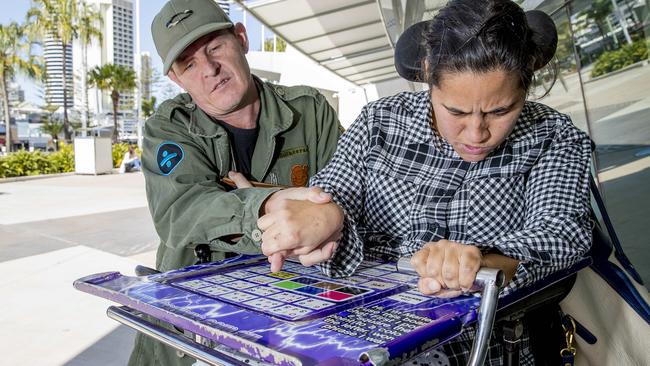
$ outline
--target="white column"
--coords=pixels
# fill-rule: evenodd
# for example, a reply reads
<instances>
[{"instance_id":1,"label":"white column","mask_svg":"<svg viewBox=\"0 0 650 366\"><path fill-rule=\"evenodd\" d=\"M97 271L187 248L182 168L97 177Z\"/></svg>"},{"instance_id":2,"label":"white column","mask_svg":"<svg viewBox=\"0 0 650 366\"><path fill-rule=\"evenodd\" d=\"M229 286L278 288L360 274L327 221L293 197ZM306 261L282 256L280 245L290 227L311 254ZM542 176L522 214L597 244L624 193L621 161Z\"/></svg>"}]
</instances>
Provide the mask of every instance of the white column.
<instances>
[{"instance_id":1,"label":"white column","mask_svg":"<svg viewBox=\"0 0 650 366\"><path fill-rule=\"evenodd\" d=\"M611 0L613 7L614 13L618 20L620 25L621 26L624 33L625 38L628 44L632 44L632 41L627 28L627 20L615 0ZM616 37L615 32L614 35Z\"/></svg>"},{"instance_id":2,"label":"white column","mask_svg":"<svg viewBox=\"0 0 650 366\"><path fill-rule=\"evenodd\" d=\"M141 65L141 53L140 30L140 0L135 0L136 4L135 20L136 40L136 57L135 61L136 73L136 80L137 80L135 93L137 129L137 144L140 149L142 149L142 141L143 137L142 130L143 129L141 116L142 108L141 100L142 96L141 88L142 84Z\"/></svg>"}]
</instances>

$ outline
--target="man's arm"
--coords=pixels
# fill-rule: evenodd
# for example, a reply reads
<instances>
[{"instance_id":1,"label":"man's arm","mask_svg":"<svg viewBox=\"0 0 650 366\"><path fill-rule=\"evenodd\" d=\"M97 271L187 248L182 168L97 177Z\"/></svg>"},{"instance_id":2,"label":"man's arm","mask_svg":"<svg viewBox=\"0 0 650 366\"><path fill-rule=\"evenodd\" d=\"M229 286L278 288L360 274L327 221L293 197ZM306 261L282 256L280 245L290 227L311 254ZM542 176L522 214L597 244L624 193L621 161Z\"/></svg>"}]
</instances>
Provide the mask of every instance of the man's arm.
<instances>
[{"instance_id":1,"label":"man's arm","mask_svg":"<svg viewBox=\"0 0 650 366\"><path fill-rule=\"evenodd\" d=\"M214 249L244 253L258 253L261 242L261 234L256 225L261 205L275 189L245 188L226 192L219 182L220 175L225 174L219 170L229 161L229 156L213 144L209 144L199 137L191 136L182 122L163 118L157 114L146 124L144 141L143 164L149 206L156 229L162 241L170 248L178 248L197 243L210 243ZM241 240L233 244L218 239L241 234ZM218 161L222 166L217 166Z\"/></svg>"}]
</instances>

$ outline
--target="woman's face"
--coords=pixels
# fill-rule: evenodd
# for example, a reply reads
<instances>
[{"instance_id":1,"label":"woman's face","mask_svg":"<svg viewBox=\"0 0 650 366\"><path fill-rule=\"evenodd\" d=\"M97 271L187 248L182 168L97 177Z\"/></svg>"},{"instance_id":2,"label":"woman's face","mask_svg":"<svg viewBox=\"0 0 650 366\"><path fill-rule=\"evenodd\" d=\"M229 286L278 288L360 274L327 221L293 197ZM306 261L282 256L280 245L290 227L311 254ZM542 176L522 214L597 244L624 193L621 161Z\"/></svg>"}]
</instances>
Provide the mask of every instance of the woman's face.
<instances>
[{"instance_id":1,"label":"woman's face","mask_svg":"<svg viewBox=\"0 0 650 366\"><path fill-rule=\"evenodd\" d=\"M520 113L524 106L525 94L520 87L519 79L516 74L502 71L491 71L484 73L465 72L444 74L440 80L439 86L433 86L431 90L431 96L433 111L433 126L446 141L450 143L464 161L475 162L483 160L505 140L513 129Z\"/></svg>"}]
</instances>

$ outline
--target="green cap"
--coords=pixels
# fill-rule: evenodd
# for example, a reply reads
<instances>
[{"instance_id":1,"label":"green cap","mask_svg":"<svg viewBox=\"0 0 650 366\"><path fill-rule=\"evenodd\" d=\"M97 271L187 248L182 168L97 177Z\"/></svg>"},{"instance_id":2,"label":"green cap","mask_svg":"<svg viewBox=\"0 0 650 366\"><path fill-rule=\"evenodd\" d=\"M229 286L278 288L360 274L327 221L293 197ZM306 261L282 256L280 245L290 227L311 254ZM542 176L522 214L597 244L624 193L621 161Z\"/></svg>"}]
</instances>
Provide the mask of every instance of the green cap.
<instances>
[{"instance_id":1,"label":"green cap","mask_svg":"<svg viewBox=\"0 0 650 366\"><path fill-rule=\"evenodd\" d=\"M230 28L234 25L229 18L214 0L169 0L155 17L152 23L151 29L156 49L162 59L164 74L167 74L176 58L190 45L195 41L205 35L218 30Z\"/></svg>"}]
</instances>

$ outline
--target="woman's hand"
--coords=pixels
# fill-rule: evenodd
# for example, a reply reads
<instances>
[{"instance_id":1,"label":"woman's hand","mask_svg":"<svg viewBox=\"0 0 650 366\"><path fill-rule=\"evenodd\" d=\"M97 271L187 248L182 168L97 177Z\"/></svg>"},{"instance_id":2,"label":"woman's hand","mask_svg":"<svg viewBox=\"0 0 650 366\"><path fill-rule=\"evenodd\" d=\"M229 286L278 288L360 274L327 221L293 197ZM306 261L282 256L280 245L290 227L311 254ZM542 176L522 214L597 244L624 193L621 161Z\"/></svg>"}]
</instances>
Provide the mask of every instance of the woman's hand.
<instances>
[{"instance_id":1,"label":"woman's hand","mask_svg":"<svg viewBox=\"0 0 650 366\"><path fill-rule=\"evenodd\" d=\"M423 294L444 297L455 297L469 290L472 286L480 267L484 267L500 269L504 272L506 284L510 281L516 272L519 261L497 253L491 253L482 255L478 247L446 240L441 240L437 242L429 242L411 258L411 263L420 276L418 284L419 289Z\"/></svg>"},{"instance_id":2,"label":"woman's hand","mask_svg":"<svg viewBox=\"0 0 650 366\"><path fill-rule=\"evenodd\" d=\"M423 294L430 295L437 295L441 297L454 297L471 288L481 264L481 253L478 247L445 240L428 243L412 257L411 263L420 276L418 287Z\"/></svg>"}]
</instances>

